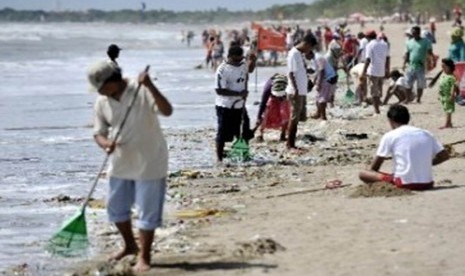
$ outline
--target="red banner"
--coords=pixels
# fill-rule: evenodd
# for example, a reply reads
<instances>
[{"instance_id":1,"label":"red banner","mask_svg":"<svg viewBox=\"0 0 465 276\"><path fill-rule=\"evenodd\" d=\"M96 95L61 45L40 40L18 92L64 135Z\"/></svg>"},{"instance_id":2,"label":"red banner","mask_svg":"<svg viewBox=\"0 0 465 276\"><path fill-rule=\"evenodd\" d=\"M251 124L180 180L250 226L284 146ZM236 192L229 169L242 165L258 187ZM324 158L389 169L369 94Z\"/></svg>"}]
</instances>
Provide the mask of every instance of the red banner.
<instances>
[{"instance_id":1,"label":"red banner","mask_svg":"<svg viewBox=\"0 0 465 276\"><path fill-rule=\"evenodd\" d=\"M270 29L259 28L258 31L258 49L261 50L282 51L286 51L286 37L285 35L274 30Z\"/></svg>"}]
</instances>

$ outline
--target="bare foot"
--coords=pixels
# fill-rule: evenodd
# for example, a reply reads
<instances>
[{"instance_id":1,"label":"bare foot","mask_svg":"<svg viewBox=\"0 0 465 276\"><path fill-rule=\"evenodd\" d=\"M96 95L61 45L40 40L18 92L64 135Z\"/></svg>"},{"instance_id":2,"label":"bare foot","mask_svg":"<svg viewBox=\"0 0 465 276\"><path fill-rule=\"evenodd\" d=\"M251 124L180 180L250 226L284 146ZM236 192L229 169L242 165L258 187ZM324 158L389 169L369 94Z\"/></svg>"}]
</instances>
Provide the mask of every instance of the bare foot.
<instances>
[{"instance_id":1,"label":"bare foot","mask_svg":"<svg viewBox=\"0 0 465 276\"><path fill-rule=\"evenodd\" d=\"M120 252L115 253L109 257L109 261L116 260L114 261L118 261L129 255L135 255L137 254L139 250L138 247L126 247L119 251Z\"/></svg>"},{"instance_id":2,"label":"bare foot","mask_svg":"<svg viewBox=\"0 0 465 276\"><path fill-rule=\"evenodd\" d=\"M132 268L133 272L136 273L140 273L149 271L151 268L150 263L145 260L144 259L140 257L137 262Z\"/></svg>"}]
</instances>

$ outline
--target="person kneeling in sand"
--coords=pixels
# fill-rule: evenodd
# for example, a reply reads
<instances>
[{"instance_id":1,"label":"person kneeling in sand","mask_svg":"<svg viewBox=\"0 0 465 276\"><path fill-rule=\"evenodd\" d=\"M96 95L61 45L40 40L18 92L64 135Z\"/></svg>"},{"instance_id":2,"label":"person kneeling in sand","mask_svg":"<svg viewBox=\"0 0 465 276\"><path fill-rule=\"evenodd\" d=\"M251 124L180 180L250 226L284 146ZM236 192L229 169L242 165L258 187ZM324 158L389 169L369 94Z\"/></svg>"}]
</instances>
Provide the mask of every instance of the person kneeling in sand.
<instances>
[{"instance_id":1,"label":"person kneeling in sand","mask_svg":"<svg viewBox=\"0 0 465 276\"><path fill-rule=\"evenodd\" d=\"M390 99L394 94L397 98L399 103L403 102L407 104L408 100L409 87L407 79L398 70L394 70L390 72L391 83L389 87L385 97L383 101L383 105L387 105Z\"/></svg>"},{"instance_id":2,"label":"person kneeling in sand","mask_svg":"<svg viewBox=\"0 0 465 276\"><path fill-rule=\"evenodd\" d=\"M111 154L109 176L109 192L107 206L109 220L114 223L122 236L124 241L124 248L109 259L118 261L127 255L139 254L136 264L133 269L136 273L150 270L151 248L154 238L154 230L161 225L166 186L166 179L168 167L168 148L162 132L158 118L158 113L169 117L172 113L172 106L152 82L149 75L145 72L140 75L138 81L134 80L123 79L120 68L114 63L109 61L104 61L96 64L88 70L88 79L93 88L99 93L94 106L94 138L96 142L107 154ZM131 218L131 207L135 204L138 210L138 219L136 223L139 233L140 252L133 233ZM126 126L121 129L120 135L117 141L113 141L121 126L123 120ZM132 103L132 108L130 113L126 116L127 109ZM142 85L137 93L138 82Z\"/></svg>"},{"instance_id":3,"label":"person kneeling in sand","mask_svg":"<svg viewBox=\"0 0 465 276\"><path fill-rule=\"evenodd\" d=\"M369 169L360 172L359 177L362 181L368 184L381 181L392 183L398 187L414 190L424 190L432 188L434 183L432 173L432 166L437 165L449 159L449 154L433 135L428 131L408 125L410 119L410 115L408 110L404 105L391 105L387 113L388 120L392 129L383 136L377 151L376 156ZM384 161L389 157L393 157L393 174L382 173L380 169Z\"/></svg>"}]
</instances>

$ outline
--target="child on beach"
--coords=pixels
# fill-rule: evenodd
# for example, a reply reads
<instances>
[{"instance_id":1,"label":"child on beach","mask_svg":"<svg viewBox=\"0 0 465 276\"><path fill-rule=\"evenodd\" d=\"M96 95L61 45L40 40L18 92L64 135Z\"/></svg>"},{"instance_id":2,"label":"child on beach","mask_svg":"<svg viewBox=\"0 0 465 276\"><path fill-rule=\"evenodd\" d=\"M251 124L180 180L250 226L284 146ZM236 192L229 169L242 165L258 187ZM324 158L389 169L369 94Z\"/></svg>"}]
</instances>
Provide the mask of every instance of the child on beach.
<instances>
[{"instance_id":1,"label":"child on beach","mask_svg":"<svg viewBox=\"0 0 465 276\"><path fill-rule=\"evenodd\" d=\"M287 77L281 74L276 74L271 77L265 85L257 119L257 127L259 127L260 133L257 137L257 141L262 142L263 140L263 134L265 129L281 129L280 141L286 141L286 130L288 125L290 114L290 107L289 102L286 97Z\"/></svg>"},{"instance_id":2,"label":"child on beach","mask_svg":"<svg viewBox=\"0 0 465 276\"><path fill-rule=\"evenodd\" d=\"M449 128L453 127L451 119L452 115L455 110L455 99L458 91L454 74L455 66L454 62L450 59L446 58L447 59L442 59L442 66L443 74L441 77L439 85L439 99L441 103L443 109L446 114L446 121L444 126L440 127L440 129Z\"/></svg>"},{"instance_id":3,"label":"child on beach","mask_svg":"<svg viewBox=\"0 0 465 276\"><path fill-rule=\"evenodd\" d=\"M409 88L407 79L397 70L394 70L390 72L391 83L389 87L383 102L383 105L386 105L391 97L394 95L396 96L399 102L398 103L404 102L408 102L408 96Z\"/></svg>"}]
</instances>

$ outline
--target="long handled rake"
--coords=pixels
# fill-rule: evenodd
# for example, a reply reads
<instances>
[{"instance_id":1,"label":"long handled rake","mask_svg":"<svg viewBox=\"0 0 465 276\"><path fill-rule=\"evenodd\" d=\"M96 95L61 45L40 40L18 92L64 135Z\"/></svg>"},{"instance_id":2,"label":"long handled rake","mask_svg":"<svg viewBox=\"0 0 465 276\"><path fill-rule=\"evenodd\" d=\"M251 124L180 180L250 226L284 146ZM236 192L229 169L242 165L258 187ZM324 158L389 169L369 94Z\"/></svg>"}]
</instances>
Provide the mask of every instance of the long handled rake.
<instances>
[{"instance_id":1,"label":"long handled rake","mask_svg":"<svg viewBox=\"0 0 465 276\"><path fill-rule=\"evenodd\" d=\"M105 168L111 154L112 153L107 153L98 173L95 178L91 188L82 206L74 215L64 222L60 229L55 233L49 241L46 247L47 250L52 253L67 256L82 250L86 249L88 244L87 229L85 214L86 207L87 207L98 182L100 176ZM130 104L127 109L119 128L112 143L114 147L120 135L136 99L142 83L139 83ZM147 65L144 71L148 72L150 66Z\"/></svg>"}]
</instances>

